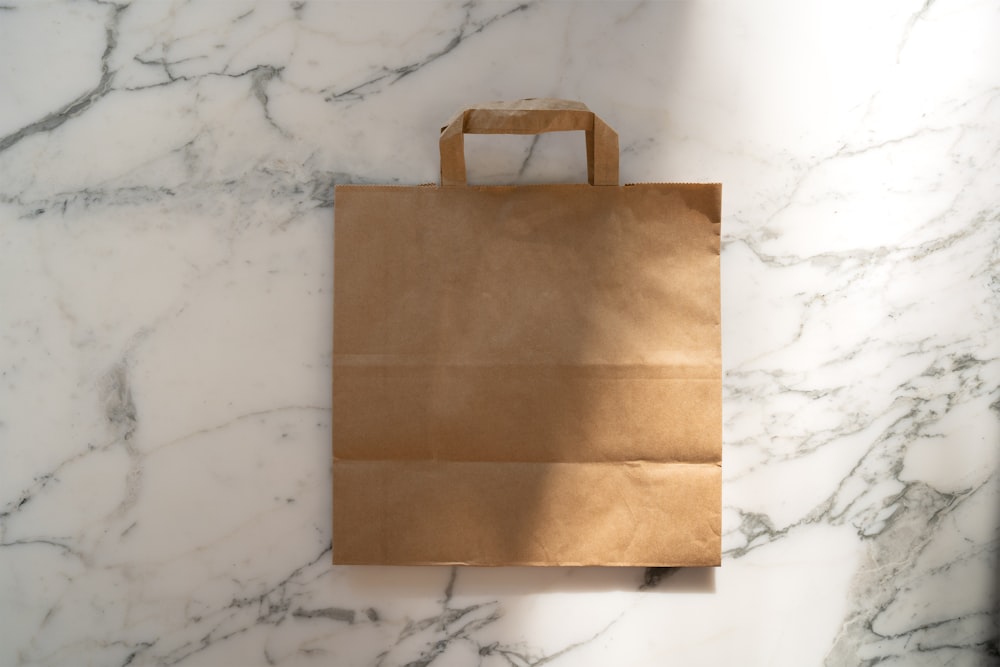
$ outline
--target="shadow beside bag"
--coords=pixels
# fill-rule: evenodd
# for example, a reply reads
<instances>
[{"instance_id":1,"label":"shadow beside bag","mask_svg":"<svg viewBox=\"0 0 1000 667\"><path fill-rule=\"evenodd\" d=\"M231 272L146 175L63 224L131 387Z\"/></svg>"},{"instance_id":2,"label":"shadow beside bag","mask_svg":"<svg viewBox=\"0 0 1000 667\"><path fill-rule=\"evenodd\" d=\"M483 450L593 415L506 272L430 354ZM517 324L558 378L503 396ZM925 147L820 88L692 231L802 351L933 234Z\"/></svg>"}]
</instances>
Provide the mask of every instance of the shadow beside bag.
<instances>
[{"instance_id":1,"label":"shadow beside bag","mask_svg":"<svg viewBox=\"0 0 1000 667\"><path fill-rule=\"evenodd\" d=\"M347 564L584 565L703 566L720 563L721 465L720 184L618 184L618 135L584 105L557 99L486 104L462 111L441 131L441 186L336 186L335 203L333 414L333 561ZM524 134L584 130L589 184L481 186L465 184L464 133Z\"/></svg>"}]
</instances>

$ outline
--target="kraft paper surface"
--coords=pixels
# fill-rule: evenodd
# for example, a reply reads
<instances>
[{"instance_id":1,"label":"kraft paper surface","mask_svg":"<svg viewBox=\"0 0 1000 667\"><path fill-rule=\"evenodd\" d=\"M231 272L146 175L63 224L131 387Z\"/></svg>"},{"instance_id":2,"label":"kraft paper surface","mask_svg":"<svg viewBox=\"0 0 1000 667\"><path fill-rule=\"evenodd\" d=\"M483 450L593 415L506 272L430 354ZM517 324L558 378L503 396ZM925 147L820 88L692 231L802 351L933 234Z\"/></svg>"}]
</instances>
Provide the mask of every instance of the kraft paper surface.
<instances>
[{"instance_id":1,"label":"kraft paper surface","mask_svg":"<svg viewBox=\"0 0 1000 667\"><path fill-rule=\"evenodd\" d=\"M548 99L480 106L460 113L441 133L442 186L337 186L335 215L333 408L334 486L333 559L344 564L602 565L717 565L720 559L721 471L721 330L719 298L720 185L714 184L618 184L617 135L583 105ZM471 132L526 133L580 129L585 132L591 185L466 186L460 137Z\"/></svg>"}]
</instances>

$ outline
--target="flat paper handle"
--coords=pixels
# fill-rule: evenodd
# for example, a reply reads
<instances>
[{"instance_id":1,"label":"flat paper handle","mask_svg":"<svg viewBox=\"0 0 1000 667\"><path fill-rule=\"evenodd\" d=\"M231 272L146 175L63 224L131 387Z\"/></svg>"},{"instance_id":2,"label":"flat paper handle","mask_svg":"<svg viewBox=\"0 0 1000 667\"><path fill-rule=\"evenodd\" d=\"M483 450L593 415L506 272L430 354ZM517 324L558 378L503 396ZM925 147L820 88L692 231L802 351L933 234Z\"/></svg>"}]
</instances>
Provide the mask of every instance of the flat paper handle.
<instances>
[{"instance_id":1,"label":"flat paper handle","mask_svg":"<svg viewBox=\"0 0 1000 667\"><path fill-rule=\"evenodd\" d=\"M536 134L558 131L586 131L588 180L591 185L619 185L619 150L617 133L583 104L575 101L543 98L522 100L511 102L491 102L463 109L441 130L440 142L441 170L441 184L445 186L466 185L466 170L464 150L464 134Z\"/></svg>"}]
</instances>

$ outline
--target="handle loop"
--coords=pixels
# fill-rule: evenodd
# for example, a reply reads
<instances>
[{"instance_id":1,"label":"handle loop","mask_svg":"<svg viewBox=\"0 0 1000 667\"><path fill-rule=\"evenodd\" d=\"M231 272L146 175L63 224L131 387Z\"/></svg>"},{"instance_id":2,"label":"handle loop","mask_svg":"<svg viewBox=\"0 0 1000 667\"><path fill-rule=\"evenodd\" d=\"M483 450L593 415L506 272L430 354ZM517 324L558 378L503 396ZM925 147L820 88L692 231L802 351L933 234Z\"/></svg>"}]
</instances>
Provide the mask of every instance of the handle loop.
<instances>
[{"instance_id":1,"label":"handle loop","mask_svg":"<svg viewBox=\"0 0 1000 667\"><path fill-rule=\"evenodd\" d=\"M491 102L464 109L454 116L440 132L441 185L446 186L466 185L466 170L464 150L464 134L537 134L549 132L583 130L586 134L588 180L591 185L619 185L619 149L617 133L582 103L566 100L542 98L520 100L512 102Z\"/></svg>"}]
</instances>

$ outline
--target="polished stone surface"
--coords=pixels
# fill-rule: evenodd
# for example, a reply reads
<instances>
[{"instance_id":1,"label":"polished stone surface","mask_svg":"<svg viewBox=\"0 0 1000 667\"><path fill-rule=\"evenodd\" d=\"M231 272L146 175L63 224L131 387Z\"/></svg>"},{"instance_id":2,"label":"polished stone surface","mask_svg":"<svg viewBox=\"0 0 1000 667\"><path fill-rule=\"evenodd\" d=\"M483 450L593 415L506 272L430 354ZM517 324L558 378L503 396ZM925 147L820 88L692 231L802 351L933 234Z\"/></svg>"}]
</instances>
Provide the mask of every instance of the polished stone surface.
<instances>
[{"instance_id":1,"label":"polished stone surface","mask_svg":"<svg viewBox=\"0 0 1000 667\"><path fill-rule=\"evenodd\" d=\"M0 10L0 662L4 665L611 665L997 665L1000 414L1000 132L1000 9L995 3L948 0L882 3L764 2L139 2L7 2ZM333 184L435 182L438 128L460 107L477 101L537 96L582 99L620 132L623 180L723 182L724 456L723 567L663 572L634 569L333 568L330 563L330 446ZM471 177L483 183L582 180L586 173L577 136L468 138Z\"/></svg>"}]
</instances>

